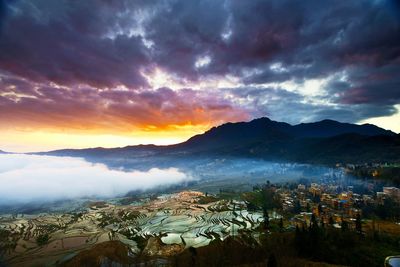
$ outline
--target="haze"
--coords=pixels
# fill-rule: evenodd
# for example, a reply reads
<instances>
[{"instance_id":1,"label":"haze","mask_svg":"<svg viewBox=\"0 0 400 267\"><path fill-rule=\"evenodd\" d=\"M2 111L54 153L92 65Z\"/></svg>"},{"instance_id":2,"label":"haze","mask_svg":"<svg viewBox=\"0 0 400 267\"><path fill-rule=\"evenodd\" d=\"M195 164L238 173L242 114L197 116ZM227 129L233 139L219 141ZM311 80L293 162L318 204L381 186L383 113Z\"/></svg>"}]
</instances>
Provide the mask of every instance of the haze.
<instances>
[{"instance_id":1,"label":"haze","mask_svg":"<svg viewBox=\"0 0 400 267\"><path fill-rule=\"evenodd\" d=\"M50 201L86 197L112 197L121 196L133 190L145 190L170 186L176 184L180 184L191 180L192 178L174 168L163 169L153 168L147 171L131 171L127 172L116 170L111 170L102 164L93 164L79 158L43 156L15 154L13 155L0 155L0 204L5 204L41 201Z\"/></svg>"}]
</instances>

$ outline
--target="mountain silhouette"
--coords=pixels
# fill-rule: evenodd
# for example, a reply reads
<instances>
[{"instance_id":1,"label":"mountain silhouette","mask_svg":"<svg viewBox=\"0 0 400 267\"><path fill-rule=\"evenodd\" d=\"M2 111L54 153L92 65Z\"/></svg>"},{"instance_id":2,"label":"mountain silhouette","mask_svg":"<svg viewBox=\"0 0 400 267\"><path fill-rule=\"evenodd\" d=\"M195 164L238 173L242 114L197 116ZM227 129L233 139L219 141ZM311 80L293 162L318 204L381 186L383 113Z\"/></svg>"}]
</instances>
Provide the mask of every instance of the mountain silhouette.
<instances>
[{"instance_id":1,"label":"mountain silhouette","mask_svg":"<svg viewBox=\"0 0 400 267\"><path fill-rule=\"evenodd\" d=\"M264 117L247 122L226 123L211 129L202 134L196 135L182 143L166 146L146 145L130 146L119 148L110 148L69 149L46 152L40 154L68 156L120 158L157 156L170 157L216 155L221 156L248 157L262 158L269 160L278 160L317 163L333 163L342 162L346 163L371 162L398 162L400 158L400 135L394 133L371 124L365 124L361 125L337 122L333 120L323 120L318 122L293 125L283 122L277 122Z\"/></svg>"}]
</instances>

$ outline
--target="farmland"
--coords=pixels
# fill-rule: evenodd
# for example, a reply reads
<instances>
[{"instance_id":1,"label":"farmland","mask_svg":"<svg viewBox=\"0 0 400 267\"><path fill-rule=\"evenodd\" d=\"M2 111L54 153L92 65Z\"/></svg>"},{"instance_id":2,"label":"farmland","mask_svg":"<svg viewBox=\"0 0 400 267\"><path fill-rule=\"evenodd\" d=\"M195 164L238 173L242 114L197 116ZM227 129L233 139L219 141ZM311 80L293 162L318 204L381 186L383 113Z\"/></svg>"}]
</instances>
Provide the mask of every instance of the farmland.
<instances>
[{"instance_id":1,"label":"farmland","mask_svg":"<svg viewBox=\"0 0 400 267\"><path fill-rule=\"evenodd\" d=\"M213 199L214 201L204 204L199 200L205 198L203 193L192 191L184 191L179 193L163 195L150 199L144 199L139 204L136 200L133 204L122 205L106 202L89 202L84 210L77 212L28 215L4 215L0 217L1 250L6 261L14 266L40 265L44 262L58 264L68 260L82 251L107 241L119 241L128 246L132 255L139 253L143 251L150 256L167 256L176 254L190 247L198 248L207 245L213 240L217 239L222 240L241 231L250 230L258 227L263 218L261 212L247 212L245 203L238 201Z\"/></svg>"}]
</instances>

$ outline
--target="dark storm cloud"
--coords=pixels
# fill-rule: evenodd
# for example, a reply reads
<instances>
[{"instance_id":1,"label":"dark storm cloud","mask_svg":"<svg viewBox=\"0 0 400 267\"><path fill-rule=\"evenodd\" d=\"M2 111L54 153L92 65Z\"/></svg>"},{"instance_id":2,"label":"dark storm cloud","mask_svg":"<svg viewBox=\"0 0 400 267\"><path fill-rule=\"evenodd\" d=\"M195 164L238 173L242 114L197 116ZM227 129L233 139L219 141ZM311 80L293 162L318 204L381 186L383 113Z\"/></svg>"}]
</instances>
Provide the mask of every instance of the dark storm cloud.
<instances>
[{"instance_id":1,"label":"dark storm cloud","mask_svg":"<svg viewBox=\"0 0 400 267\"><path fill-rule=\"evenodd\" d=\"M288 91L282 88L261 88L247 87L245 88L237 88L226 91L229 95L233 95L236 100L246 106L251 106L251 111L254 116L269 116L277 120L287 122L292 124L296 124L300 122L313 122L329 118L343 122L354 122L364 120L371 117L394 115L398 111L391 104L359 103L350 105L343 103L328 105L322 103L309 101L305 96L298 93Z\"/></svg>"},{"instance_id":2,"label":"dark storm cloud","mask_svg":"<svg viewBox=\"0 0 400 267\"><path fill-rule=\"evenodd\" d=\"M298 10L302 8L298 3L290 3L290 10L285 5L264 1L172 1L167 9L160 10L156 18L146 26L147 37L155 42L155 61L166 67L171 71L194 78L201 74L214 73L223 74L240 72L241 67L255 67L266 62L281 52L290 50L295 44L298 37L303 18ZM198 70L195 66L196 59L203 55L210 55L213 64Z\"/></svg>"},{"instance_id":3,"label":"dark storm cloud","mask_svg":"<svg viewBox=\"0 0 400 267\"><path fill-rule=\"evenodd\" d=\"M155 61L172 71L186 77L196 78L207 73L233 74L240 75L246 69L254 69L255 73L241 80L247 84L256 84L278 82L289 80L302 81L313 78L322 78L346 69L349 83L348 92L342 92L343 98L339 102L344 103L399 102L399 80L397 79L400 60L400 19L398 6L395 1L360 1L354 2L346 1L329 3L318 1L297 2L289 1L195 1L178 1L170 3L169 8L160 11L155 19L147 26L148 38L155 42ZM195 60L202 55L210 55L211 63L204 68L196 69ZM279 62L285 70L278 72L271 69L271 64ZM387 82L380 83L370 79L384 75ZM379 86L383 87L379 97L373 97ZM362 70L365 79L360 80L358 69ZM363 89L354 89L354 84ZM225 40L223 34L228 34Z\"/></svg>"},{"instance_id":4,"label":"dark storm cloud","mask_svg":"<svg viewBox=\"0 0 400 267\"><path fill-rule=\"evenodd\" d=\"M0 35L1 33L3 22L5 19L9 11L8 9L8 5L10 1L6 0L0 0Z\"/></svg>"},{"instance_id":5,"label":"dark storm cloud","mask_svg":"<svg viewBox=\"0 0 400 267\"><path fill-rule=\"evenodd\" d=\"M370 66L366 71L372 74L378 71L380 67L392 64L398 65L400 53L400 26L399 19L384 1L379 2L368 1L344 2L345 1L329 5L325 3L310 5L302 10L303 24L298 29L298 37L292 51L285 50L274 55L274 60L282 63L289 71L286 76L294 78L310 78L323 77L339 70L352 67L356 68L366 66ZM255 83L269 82L275 75L267 68L262 75L255 76Z\"/></svg>"},{"instance_id":6,"label":"dark storm cloud","mask_svg":"<svg viewBox=\"0 0 400 267\"><path fill-rule=\"evenodd\" d=\"M383 66L375 67L372 71L370 66L364 67L360 67L352 72L351 76L352 85L349 84L347 90L342 90L339 101L348 104L353 104L372 103L385 105L392 105L400 103L400 64L388 64Z\"/></svg>"},{"instance_id":7,"label":"dark storm cloud","mask_svg":"<svg viewBox=\"0 0 400 267\"><path fill-rule=\"evenodd\" d=\"M400 103L400 12L398 1L383 0L339 1L293 1L281 0L259 1L190 1L59 1L37 0L33 1L0 1L0 72L1 76L0 103L4 110L12 110L21 118L29 114L39 120L57 120L64 115L75 121L80 119L76 111L90 118L115 119L142 124L146 122L161 125L163 120L176 124L189 120L203 122L208 118L213 122L243 118L250 114L257 116L269 115L273 118L293 122L329 118L355 122L366 118L394 114L394 105ZM156 67L172 75L179 81L201 82L212 76L216 79L231 76L237 77L238 84L236 89L218 88L173 90L166 88L152 88L144 73L151 73ZM306 90L292 91L283 85L289 81L300 86L311 79L329 79L317 96Z\"/></svg>"},{"instance_id":8,"label":"dark storm cloud","mask_svg":"<svg viewBox=\"0 0 400 267\"><path fill-rule=\"evenodd\" d=\"M148 62L147 52L140 36L116 35L113 39L107 38L107 34L114 31L114 27L120 26L117 22L118 12L113 12L114 7L106 3L89 1L44 1L22 2L17 1L14 6L8 8L14 11L7 16L0 39L0 68L12 73L36 82L54 82L60 84L69 85L83 83L99 87L113 87L121 84L132 87L139 87L147 84L139 72L139 67Z\"/></svg>"},{"instance_id":9,"label":"dark storm cloud","mask_svg":"<svg viewBox=\"0 0 400 267\"><path fill-rule=\"evenodd\" d=\"M171 1L167 8L161 9L150 23L146 25L146 36L155 43L153 54L154 61L171 71L192 79L196 78L195 62L197 57L208 53L212 55L219 53L224 45L221 39L221 35L227 22L229 14L224 5L224 1L210 1ZM226 71L225 66L218 66L214 71ZM214 67L218 64L212 64Z\"/></svg>"}]
</instances>

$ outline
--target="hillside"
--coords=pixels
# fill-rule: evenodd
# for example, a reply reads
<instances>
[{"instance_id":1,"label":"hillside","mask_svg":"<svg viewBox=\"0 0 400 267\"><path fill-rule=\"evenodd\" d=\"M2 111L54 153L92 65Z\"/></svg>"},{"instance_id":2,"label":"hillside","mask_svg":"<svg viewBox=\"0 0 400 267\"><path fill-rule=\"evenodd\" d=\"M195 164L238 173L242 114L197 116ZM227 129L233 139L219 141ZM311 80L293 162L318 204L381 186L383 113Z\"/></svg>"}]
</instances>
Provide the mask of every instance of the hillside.
<instances>
[{"instance_id":1,"label":"hillside","mask_svg":"<svg viewBox=\"0 0 400 267\"><path fill-rule=\"evenodd\" d=\"M313 123L304 123L293 126L287 123L273 121L267 118L260 118L249 122L227 123L220 126L214 127L202 134L194 136L185 142L179 144L167 146L143 145L109 149L103 148L96 148L76 150L72 149L60 150L40 153L61 156L76 156L94 158L119 158L160 156L165 157L179 157L212 155L223 156L253 157L274 160L330 164L339 162L346 163L381 162L400 162L400 136L392 132L370 124L359 125L339 122L331 120L325 120Z\"/></svg>"}]
</instances>

